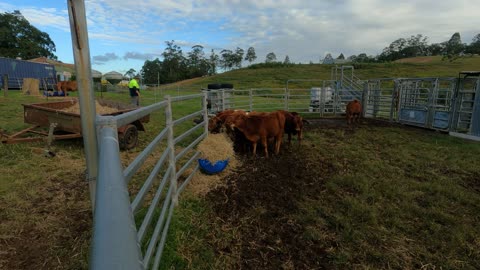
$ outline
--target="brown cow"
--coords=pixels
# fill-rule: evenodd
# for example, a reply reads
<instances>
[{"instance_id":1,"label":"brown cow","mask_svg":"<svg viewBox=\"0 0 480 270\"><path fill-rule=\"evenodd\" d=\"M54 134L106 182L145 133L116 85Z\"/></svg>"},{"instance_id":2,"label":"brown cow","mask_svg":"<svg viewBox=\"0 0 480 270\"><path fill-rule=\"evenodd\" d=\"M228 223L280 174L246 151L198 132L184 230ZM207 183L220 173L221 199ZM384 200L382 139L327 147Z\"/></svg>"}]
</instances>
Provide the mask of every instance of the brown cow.
<instances>
[{"instance_id":1,"label":"brown cow","mask_svg":"<svg viewBox=\"0 0 480 270\"><path fill-rule=\"evenodd\" d=\"M291 145L291 140L292 134L295 135L297 134L297 139L299 143L300 143L303 137L303 123L306 122L298 113L294 112L290 112L282 110L279 110L279 112L283 113L285 117L285 125L284 129L285 133L286 134L288 135L288 144Z\"/></svg>"},{"instance_id":2,"label":"brown cow","mask_svg":"<svg viewBox=\"0 0 480 270\"><path fill-rule=\"evenodd\" d=\"M66 96L67 93L65 92L70 91L76 91L77 89L77 82L75 81L59 81L57 84L57 90L62 91L63 91Z\"/></svg>"},{"instance_id":3,"label":"brown cow","mask_svg":"<svg viewBox=\"0 0 480 270\"><path fill-rule=\"evenodd\" d=\"M353 100L348 103L346 107L346 113L347 123L349 124L353 123L358 122L362 112L362 108L361 103L357 100Z\"/></svg>"},{"instance_id":4,"label":"brown cow","mask_svg":"<svg viewBox=\"0 0 480 270\"><path fill-rule=\"evenodd\" d=\"M230 124L231 128L238 128L252 144L253 146L253 155L256 155L256 147L259 140L260 140L264 148L265 156L268 157L268 148L267 144L268 138L275 138L275 153L278 154L280 149L284 131L285 117L283 113L277 111L263 115L240 115Z\"/></svg>"},{"instance_id":5,"label":"brown cow","mask_svg":"<svg viewBox=\"0 0 480 270\"><path fill-rule=\"evenodd\" d=\"M215 115L215 116L209 119L208 126L208 130L213 133L217 133L220 132L221 127L224 125L227 118L232 115L245 114L245 111L241 110L227 110L219 112Z\"/></svg>"}]
</instances>

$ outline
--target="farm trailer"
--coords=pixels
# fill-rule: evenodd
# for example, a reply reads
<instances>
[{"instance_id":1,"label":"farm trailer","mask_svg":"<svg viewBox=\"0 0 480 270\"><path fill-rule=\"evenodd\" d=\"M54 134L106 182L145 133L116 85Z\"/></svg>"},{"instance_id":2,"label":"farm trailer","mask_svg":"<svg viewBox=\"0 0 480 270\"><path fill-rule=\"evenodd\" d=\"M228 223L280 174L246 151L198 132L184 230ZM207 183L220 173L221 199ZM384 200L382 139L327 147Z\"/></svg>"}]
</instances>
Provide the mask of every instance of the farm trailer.
<instances>
[{"instance_id":1,"label":"farm trailer","mask_svg":"<svg viewBox=\"0 0 480 270\"><path fill-rule=\"evenodd\" d=\"M80 114L76 112L69 112L65 110L74 106L78 103L78 99L74 99L65 101L28 104L22 104L24 108L24 122L34 125L11 135L0 132L3 143L15 143L24 142L43 141L47 136L54 140L78 138L82 138L81 119ZM118 134L120 147L125 150L134 148L138 140L138 131L145 131L144 123L149 122L150 117L147 115L126 125L122 126L118 128ZM113 116L129 112L137 108L130 105L104 100L99 100L98 103L103 107L107 107L111 112L100 114L104 116ZM24 136L29 133L32 133L40 136L28 137ZM46 128L50 128L48 133L43 130Z\"/></svg>"}]
</instances>

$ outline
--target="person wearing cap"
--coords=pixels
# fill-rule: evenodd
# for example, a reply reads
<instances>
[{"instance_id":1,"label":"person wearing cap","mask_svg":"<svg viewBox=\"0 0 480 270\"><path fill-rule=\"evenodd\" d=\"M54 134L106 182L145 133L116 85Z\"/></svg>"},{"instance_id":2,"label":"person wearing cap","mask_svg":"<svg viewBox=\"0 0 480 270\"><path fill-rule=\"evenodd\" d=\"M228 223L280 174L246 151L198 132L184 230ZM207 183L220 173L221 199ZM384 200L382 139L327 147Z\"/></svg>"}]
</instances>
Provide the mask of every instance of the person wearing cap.
<instances>
[{"instance_id":1,"label":"person wearing cap","mask_svg":"<svg viewBox=\"0 0 480 270\"><path fill-rule=\"evenodd\" d=\"M131 79L128 85L129 90L131 98L131 103L134 105L139 106L140 88L138 82L141 76L137 75Z\"/></svg>"}]
</instances>

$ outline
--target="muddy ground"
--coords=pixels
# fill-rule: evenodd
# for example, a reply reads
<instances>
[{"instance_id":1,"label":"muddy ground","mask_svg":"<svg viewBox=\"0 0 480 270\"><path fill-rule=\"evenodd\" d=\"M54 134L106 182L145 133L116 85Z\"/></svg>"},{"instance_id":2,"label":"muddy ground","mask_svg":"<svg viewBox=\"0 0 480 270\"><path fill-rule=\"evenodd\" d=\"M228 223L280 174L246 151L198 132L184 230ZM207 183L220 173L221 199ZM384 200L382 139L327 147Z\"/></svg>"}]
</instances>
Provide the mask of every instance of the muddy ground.
<instances>
[{"instance_id":1,"label":"muddy ground","mask_svg":"<svg viewBox=\"0 0 480 270\"><path fill-rule=\"evenodd\" d=\"M233 240L230 246L216 246L218 253L240 253L240 260L234 268L241 269L330 269L329 260L325 251L326 247L331 247L333 243L323 242L314 239L305 233L308 225L308 220L302 220L298 218L303 210L299 208L299 203L309 199L314 200L325 191L325 180L335 174L335 168L327 160L323 160L321 156L314 154L316 145L306 142L299 147L294 140L291 147L282 146L281 155L273 155L269 159L264 158L262 153L255 158L242 156L243 165L233 174L227 177L227 185L213 190L208 194L208 198L214 206L214 212L229 228L237 228L241 237ZM319 128L326 129L344 129L347 136L354 133L355 129L347 126L344 119L323 119L321 120L312 120L310 125L306 127L306 132ZM390 123L364 121L355 128L390 125Z\"/></svg>"}]
</instances>

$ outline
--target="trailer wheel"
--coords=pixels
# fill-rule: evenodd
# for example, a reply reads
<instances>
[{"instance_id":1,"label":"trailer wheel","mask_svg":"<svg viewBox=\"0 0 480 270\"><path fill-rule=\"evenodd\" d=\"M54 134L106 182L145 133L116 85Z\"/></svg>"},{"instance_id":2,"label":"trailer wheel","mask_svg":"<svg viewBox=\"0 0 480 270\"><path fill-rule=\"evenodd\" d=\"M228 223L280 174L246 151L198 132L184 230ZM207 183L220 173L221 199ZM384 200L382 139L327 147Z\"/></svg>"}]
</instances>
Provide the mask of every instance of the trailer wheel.
<instances>
[{"instance_id":1,"label":"trailer wheel","mask_svg":"<svg viewBox=\"0 0 480 270\"><path fill-rule=\"evenodd\" d=\"M123 150L128 150L133 148L137 145L138 139L138 131L136 126L131 124L126 127L126 128L124 132L118 134L120 147Z\"/></svg>"}]
</instances>

